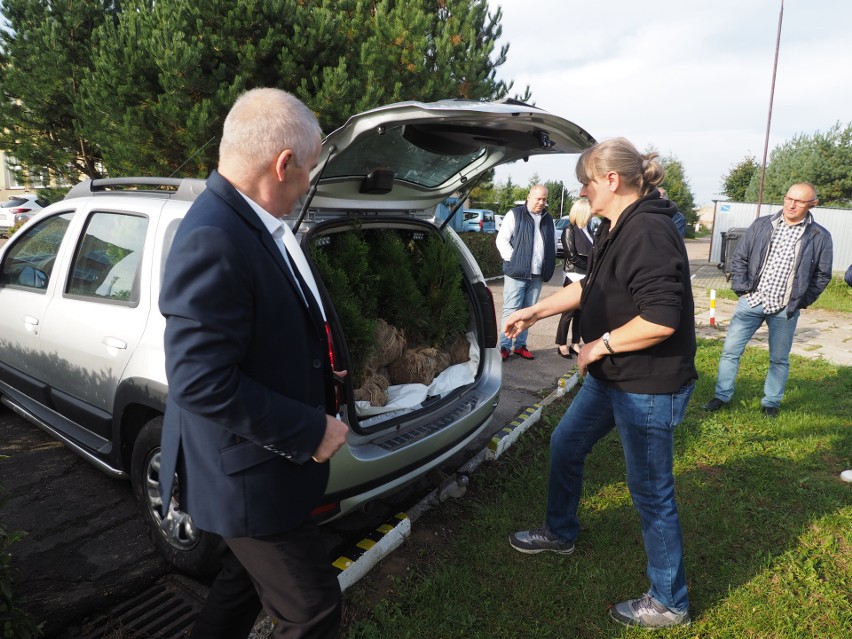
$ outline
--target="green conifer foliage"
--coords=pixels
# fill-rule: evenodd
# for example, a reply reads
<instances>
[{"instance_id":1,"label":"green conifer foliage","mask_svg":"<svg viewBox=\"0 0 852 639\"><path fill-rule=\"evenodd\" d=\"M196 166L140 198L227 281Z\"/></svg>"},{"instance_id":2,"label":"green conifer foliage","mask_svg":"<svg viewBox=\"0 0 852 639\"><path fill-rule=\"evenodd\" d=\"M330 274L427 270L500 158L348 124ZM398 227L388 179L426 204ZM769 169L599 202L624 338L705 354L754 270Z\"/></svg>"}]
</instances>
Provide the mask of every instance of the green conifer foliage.
<instances>
[{"instance_id":1,"label":"green conifer foliage","mask_svg":"<svg viewBox=\"0 0 852 639\"><path fill-rule=\"evenodd\" d=\"M377 322L376 317L375 275L369 267L368 256L369 248L359 232L353 231L324 236L322 245L315 243L311 246L311 257L332 300L345 335L349 350L352 380L355 387L359 387L363 379L365 366L376 345Z\"/></svg>"},{"instance_id":2,"label":"green conifer foliage","mask_svg":"<svg viewBox=\"0 0 852 639\"><path fill-rule=\"evenodd\" d=\"M370 247L372 264L377 276L376 296L380 316L393 326L403 329L409 344L424 343L429 320L424 297L412 272L412 248L411 240L406 242L396 230L380 230L370 233L367 237Z\"/></svg>"},{"instance_id":3,"label":"green conifer foliage","mask_svg":"<svg viewBox=\"0 0 852 639\"><path fill-rule=\"evenodd\" d=\"M348 344L353 384L359 388L377 348L377 318L403 331L409 347L416 346L447 347L453 339L466 333L470 312L462 285L463 276L456 248L438 234L395 229L363 230L353 226L350 230L327 235L315 240L311 247L311 256L331 297Z\"/></svg>"},{"instance_id":4,"label":"green conifer foliage","mask_svg":"<svg viewBox=\"0 0 852 639\"><path fill-rule=\"evenodd\" d=\"M467 327L469 318L469 309L462 288L462 272L456 251L450 243L444 241L438 234L431 234L426 241L418 245L414 271L419 290L423 294L429 321L426 333L428 345L438 348L446 348L452 339L464 333Z\"/></svg>"}]
</instances>

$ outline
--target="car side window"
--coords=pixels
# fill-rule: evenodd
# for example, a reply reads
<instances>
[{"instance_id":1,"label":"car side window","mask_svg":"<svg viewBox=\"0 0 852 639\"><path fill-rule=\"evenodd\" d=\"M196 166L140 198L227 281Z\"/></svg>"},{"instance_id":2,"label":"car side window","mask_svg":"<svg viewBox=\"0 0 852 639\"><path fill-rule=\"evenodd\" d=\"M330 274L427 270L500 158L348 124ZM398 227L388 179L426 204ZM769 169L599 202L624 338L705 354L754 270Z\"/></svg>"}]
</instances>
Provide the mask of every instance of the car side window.
<instances>
[{"instance_id":1,"label":"car side window","mask_svg":"<svg viewBox=\"0 0 852 639\"><path fill-rule=\"evenodd\" d=\"M46 289L54 267L57 253L68 226L73 216L73 211L50 217L29 228L22 237L13 236L14 245L8 250L0 267L0 286L20 287L42 292Z\"/></svg>"},{"instance_id":2,"label":"car side window","mask_svg":"<svg viewBox=\"0 0 852 639\"><path fill-rule=\"evenodd\" d=\"M66 294L107 301L114 301L135 304L139 299L139 270L148 222L147 218L143 216L110 212L94 212L90 216L74 255Z\"/></svg>"}]
</instances>

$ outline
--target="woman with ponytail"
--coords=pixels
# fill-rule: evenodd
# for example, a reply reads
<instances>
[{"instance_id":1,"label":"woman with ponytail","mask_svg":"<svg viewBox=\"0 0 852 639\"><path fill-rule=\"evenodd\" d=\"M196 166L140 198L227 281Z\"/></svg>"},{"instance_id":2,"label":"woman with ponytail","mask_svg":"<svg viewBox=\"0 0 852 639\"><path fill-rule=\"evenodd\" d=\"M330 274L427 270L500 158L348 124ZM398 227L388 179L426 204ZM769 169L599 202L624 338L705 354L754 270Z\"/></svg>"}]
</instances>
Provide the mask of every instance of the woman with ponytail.
<instances>
[{"instance_id":1,"label":"woman with ponytail","mask_svg":"<svg viewBox=\"0 0 852 639\"><path fill-rule=\"evenodd\" d=\"M546 521L542 528L511 533L510 544L523 553L553 552L571 554L579 533L578 506L581 495L585 458L595 443L616 427L622 442L630 494L640 518L650 586L645 595L613 605L610 615L623 624L654 628L689 623L688 600L679 517L674 495L673 458L673 431L682 420L697 377L694 361L696 347L693 304L688 259L683 241L672 220L677 208L658 194L665 173L656 153L641 154L627 139L619 138L600 143L582 153L575 172L582 186L579 196L588 198L592 214L603 217L586 277L532 306L509 315L503 328L508 337L529 327L541 318L581 308L583 345L577 363L586 380L552 435Z\"/></svg>"}]
</instances>

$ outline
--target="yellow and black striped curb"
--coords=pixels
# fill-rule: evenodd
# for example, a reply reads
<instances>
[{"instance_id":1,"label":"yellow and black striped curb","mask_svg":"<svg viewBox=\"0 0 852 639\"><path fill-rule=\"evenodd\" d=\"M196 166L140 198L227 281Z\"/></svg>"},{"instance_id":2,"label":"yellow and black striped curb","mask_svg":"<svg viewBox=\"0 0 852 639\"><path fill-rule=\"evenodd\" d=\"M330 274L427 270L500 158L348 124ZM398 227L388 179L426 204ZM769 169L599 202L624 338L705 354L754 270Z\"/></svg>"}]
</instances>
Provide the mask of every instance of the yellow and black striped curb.
<instances>
[{"instance_id":1,"label":"yellow and black striped curb","mask_svg":"<svg viewBox=\"0 0 852 639\"><path fill-rule=\"evenodd\" d=\"M575 372L563 375L557 382L557 388L541 402L534 405L524 411L507 426L496 433L490 441L485 453L487 459L492 460L496 459L504 452L532 425L540 419L543 407L562 396L577 384L580 378L579 373Z\"/></svg>"},{"instance_id":2,"label":"yellow and black striped curb","mask_svg":"<svg viewBox=\"0 0 852 639\"><path fill-rule=\"evenodd\" d=\"M375 529L336 559L332 564L339 571L338 580L342 591L355 583L383 558L399 546L411 533L411 521L406 513L398 513L386 522Z\"/></svg>"}]
</instances>

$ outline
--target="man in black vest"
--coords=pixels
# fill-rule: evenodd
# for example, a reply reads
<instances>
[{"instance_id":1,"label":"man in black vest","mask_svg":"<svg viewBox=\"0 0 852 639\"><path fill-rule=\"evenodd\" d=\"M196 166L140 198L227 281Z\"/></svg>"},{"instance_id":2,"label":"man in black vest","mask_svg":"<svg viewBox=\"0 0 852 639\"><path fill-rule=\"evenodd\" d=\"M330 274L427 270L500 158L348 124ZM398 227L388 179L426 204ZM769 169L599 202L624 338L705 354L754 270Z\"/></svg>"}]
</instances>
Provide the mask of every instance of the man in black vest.
<instances>
[{"instance_id":1,"label":"man in black vest","mask_svg":"<svg viewBox=\"0 0 852 639\"><path fill-rule=\"evenodd\" d=\"M548 193L546 186L537 184L530 189L526 203L510 210L504 218L496 239L497 247L503 260L504 281L502 327L510 314L519 309L531 306L538 301L543 282L550 280L555 268L555 226L552 218L545 210ZM535 357L526 347L527 331L523 330L514 339L514 349L511 338L501 335L501 355L504 362L512 352L525 359L531 360Z\"/></svg>"}]
</instances>

